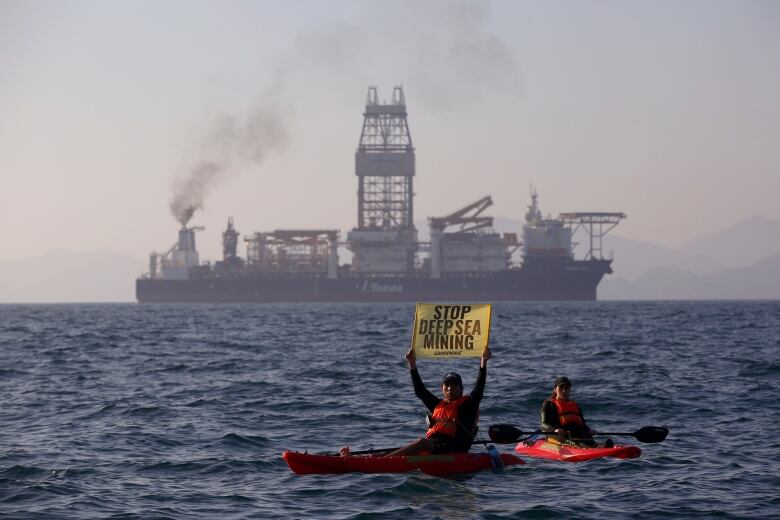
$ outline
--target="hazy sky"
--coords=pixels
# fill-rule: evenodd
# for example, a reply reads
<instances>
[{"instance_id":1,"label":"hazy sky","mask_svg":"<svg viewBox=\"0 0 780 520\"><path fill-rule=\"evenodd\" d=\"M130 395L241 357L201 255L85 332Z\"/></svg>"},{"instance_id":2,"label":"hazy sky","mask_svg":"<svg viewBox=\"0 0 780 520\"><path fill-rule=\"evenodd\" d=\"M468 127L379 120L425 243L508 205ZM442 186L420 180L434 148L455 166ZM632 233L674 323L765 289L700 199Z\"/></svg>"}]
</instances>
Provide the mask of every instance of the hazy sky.
<instances>
[{"instance_id":1,"label":"hazy sky","mask_svg":"<svg viewBox=\"0 0 780 520\"><path fill-rule=\"evenodd\" d=\"M672 246L752 216L780 217L780 1L508 1L480 2L294 1L0 1L0 261L34 256L55 248L107 250L142 258L173 245L178 225L168 206L180 182L207 160L220 164L191 223L207 227L198 238L202 257L213 259L220 254L220 234L231 215L241 233L286 228L338 228L344 233L357 223L354 160L368 85L377 85L381 99L389 99L394 85L403 83L417 158L415 211L417 218L445 215L489 193L494 197L493 216L521 219L529 200L529 184L537 186L543 211L625 211L630 217L614 231L624 237Z\"/></svg>"}]
</instances>

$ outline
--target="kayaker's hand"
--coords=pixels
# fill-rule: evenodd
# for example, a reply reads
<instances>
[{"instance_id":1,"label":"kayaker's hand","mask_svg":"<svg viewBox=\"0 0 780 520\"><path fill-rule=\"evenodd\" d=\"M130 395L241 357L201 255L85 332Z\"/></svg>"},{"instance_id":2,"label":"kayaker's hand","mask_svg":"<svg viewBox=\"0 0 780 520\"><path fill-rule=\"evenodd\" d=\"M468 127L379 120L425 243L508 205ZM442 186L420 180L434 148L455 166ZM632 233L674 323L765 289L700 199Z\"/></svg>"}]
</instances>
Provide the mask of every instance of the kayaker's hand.
<instances>
[{"instance_id":1,"label":"kayaker's hand","mask_svg":"<svg viewBox=\"0 0 780 520\"><path fill-rule=\"evenodd\" d=\"M344 457L349 456L351 455L350 450L351 449L347 446L348 447L343 447L340 451L340 456Z\"/></svg>"},{"instance_id":2,"label":"kayaker's hand","mask_svg":"<svg viewBox=\"0 0 780 520\"><path fill-rule=\"evenodd\" d=\"M480 366L482 368L486 367L487 361L492 357L492 353L489 348L485 348L481 357Z\"/></svg>"},{"instance_id":3,"label":"kayaker's hand","mask_svg":"<svg viewBox=\"0 0 780 520\"><path fill-rule=\"evenodd\" d=\"M410 348L405 357L409 365L410 370L411 369L416 369L416 357L413 348Z\"/></svg>"}]
</instances>

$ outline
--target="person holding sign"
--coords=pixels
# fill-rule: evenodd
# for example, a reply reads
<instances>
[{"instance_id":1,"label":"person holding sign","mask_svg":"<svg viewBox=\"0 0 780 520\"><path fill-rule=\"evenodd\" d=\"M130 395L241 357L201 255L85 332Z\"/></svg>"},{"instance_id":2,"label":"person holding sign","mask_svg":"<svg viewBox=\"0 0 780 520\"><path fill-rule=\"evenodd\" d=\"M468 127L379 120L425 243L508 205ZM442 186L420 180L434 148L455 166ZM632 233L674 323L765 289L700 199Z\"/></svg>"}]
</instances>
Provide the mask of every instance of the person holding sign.
<instances>
[{"instance_id":1,"label":"person holding sign","mask_svg":"<svg viewBox=\"0 0 780 520\"><path fill-rule=\"evenodd\" d=\"M598 447L598 443L592 438L597 432L589 428L577 403L570 399L571 383L567 377L561 376L554 381L553 392L550 399L544 401L541 411L541 423L543 432L554 434L560 442L570 442L582 447ZM612 447L613 442L610 438L606 440L604 447Z\"/></svg>"},{"instance_id":2,"label":"person holding sign","mask_svg":"<svg viewBox=\"0 0 780 520\"><path fill-rule=\"evenodd\" d=\"M392 456L412 455L424 452L436 454L441 453L468 452L476 434L479 405L484 393L487 371L487 362L492 355L488 347L481 354L478 378L470 395L463 396L463 384L460 375L454 372L445 374L441 382L443 398L438 398L426 388L417 370L414 348L410 348L406 356L416 396L420 399L431 413L432 419L430 426L425 436L387 455Z\"/></svg>"}]
</instances>

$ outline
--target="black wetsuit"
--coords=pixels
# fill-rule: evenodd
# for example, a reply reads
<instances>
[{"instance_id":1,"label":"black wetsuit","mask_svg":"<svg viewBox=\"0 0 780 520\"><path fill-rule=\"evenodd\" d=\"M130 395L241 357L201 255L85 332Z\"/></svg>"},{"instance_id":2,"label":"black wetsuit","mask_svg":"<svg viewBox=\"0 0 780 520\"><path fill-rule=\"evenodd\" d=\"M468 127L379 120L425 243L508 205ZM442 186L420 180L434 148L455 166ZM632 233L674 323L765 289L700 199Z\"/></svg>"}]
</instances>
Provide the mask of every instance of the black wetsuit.
<instances>
[{"instance_id":1,"label":"black wetsuit","mask_svg":"<svg viewBox=\"0 0 780 520\"><path fill-rule=\"evenodd\" d=\"M550 400L545 400L541 409L541 419L542 431L547 432L552 432L558 428L563 428L569 432L571 438L576 440L576 444L589 445L596 445L593 439L580 408L577 406L582 425L577 425L561 426L556 405Z\"/></svg>"},{"instance_id":2,"label":"black wetsuit","mask_svg":"<svg viewBox=\"0 0 780 520\"><path fill-rule=\"evenodd\" d=\"M475 429L478 418L479 404L483 396L486 380L486 368L479 368L479 375L472 391L458 408L458 424L456 428L456 434L454 438L440 433L433 434L430 438L434 443L434 453L458 452L469 452L475 433ZM442 400L430 392L425 386L417 370L412 368L410 372L416 395L431 413Z\"/></svg>"}]
</instances>

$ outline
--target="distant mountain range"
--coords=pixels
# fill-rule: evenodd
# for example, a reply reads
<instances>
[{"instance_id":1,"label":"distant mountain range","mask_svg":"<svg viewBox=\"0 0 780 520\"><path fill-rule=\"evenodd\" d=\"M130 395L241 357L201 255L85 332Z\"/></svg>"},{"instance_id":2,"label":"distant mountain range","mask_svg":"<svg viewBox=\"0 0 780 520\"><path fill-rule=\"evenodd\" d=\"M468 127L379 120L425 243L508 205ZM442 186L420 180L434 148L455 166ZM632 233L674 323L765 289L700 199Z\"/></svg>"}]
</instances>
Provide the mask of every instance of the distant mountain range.
<instances>
[{"instance_id":1,"label":"distant mountain range","mask_svg":"<svg viewBox=\"0 0 780 520\"><path fill-rule=\"evenodd\" d=\"M675 267L698 274L707 274L726 269L746 267L780 252L780 222L760 217L753 217L719 232L706 235L690 240L678 249L668 248L650 243L634 241L610 234L604 239L604 252L614 251L613 269L618 277L634 279L642 275L649 269L661 266Z\"/></svg>"},{"instance_id":2,"label":"distant mountain range","mask_svg":"<svg viewBox=\"0 0 780 520\"><path fill-rule=\"evenodd\" d=\"M614 250L613 275L606 277L598 289L599 299L780 299L780 222L760 217L753 217L719 232L702 236L689 241L677 250L609 235L605 238L605 250Z\"/></svg>"},{"instance_id":3,"label":"distant mountain range","mask_svg":"<svg viewBox=\"0 0 780 520\"><path fill-rule=\"evenodd\" d=\"M598 298L602 300L648 300L723 299L780 299L780 254L775 254L746 267L726 269L706 274L698 274L688 270L670 266L660 266L649 269L633 281L618 277L606 276L598 288Z\"/></svg>"},{"instance_id":4,"label":"distant mountain range","mask_svg":"<svg viewBox=\"0 0 780 520\"><path fill-rule=\"evenodd\" d=\"M780 299L780 221L755 216L722 231L691 240L678 249L669 248L650 243L636 241L609 234L604 240L604 256L614 255L613 274L605 277L598 289L599 299ZM147 269L146 262L130 256L103 251L81 251L55 250L35 258L11 261L0 261L0 303L35 302L127 302L135 300L135 279ZM496 218L494 223L496 231L517 233L521 238L522 221ZM419 222L420 240L427 240L427 222ZM579 258L584 251L577 251Z\"/></svg>"}]
</instances>

